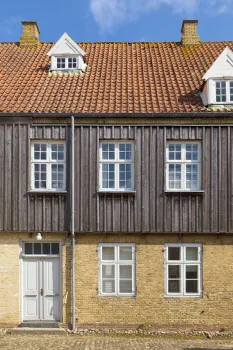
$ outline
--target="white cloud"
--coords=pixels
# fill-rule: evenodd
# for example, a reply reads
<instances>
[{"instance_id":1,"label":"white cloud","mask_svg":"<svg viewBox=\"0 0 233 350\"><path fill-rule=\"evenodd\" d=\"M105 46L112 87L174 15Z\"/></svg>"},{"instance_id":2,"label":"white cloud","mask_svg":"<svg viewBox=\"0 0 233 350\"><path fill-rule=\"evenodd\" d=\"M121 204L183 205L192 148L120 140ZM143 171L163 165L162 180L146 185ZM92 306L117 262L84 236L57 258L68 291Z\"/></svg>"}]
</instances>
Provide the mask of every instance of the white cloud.
<instances>
[{"instance_id":1,"label":"white cloud","mask_svg":"<svg viewBox=\"0 0 233 350\"><path fill-rule=\"evenodd\" d=\"M95 20L99 25L103 29L109 29L118 25L123 22L129 21L136 20L141 13L146 13L153 10L157 10L161 5L166 5L171 7L174 12L183 12L187 14L193 13L197 10L198 6L199 0L90 0L90 8Z\"/></svg>"},{"instance_id":2,"label":"white cloud","mask_svg":"<svg viewBox=\"0 0 233 350\"><path fill-rule=\"evenodd\" d=\"M0 21L1 25L0 26L0 31L4 33L9 34L9 35L13 33L15 25L17 25L19 24L21 19L20 18L19 16L12 16L10 17Z\"/></svg>"},{"instance_id":3,"label":"white cloud","mask_svg":"<svg viewBox=\"0 0 233 350\"><path fill-rule=\"evenodd\" d=\"M233 0L90 0L90 10L96 22L97 22L101 29L111 29L119 25L124 22L136 20L141 14L156 10L163 5L170 7L174 13L182 13L187 16L193 15L200 9L206 13L218 15L233 11Z\"/></svg>"}]
</instances>

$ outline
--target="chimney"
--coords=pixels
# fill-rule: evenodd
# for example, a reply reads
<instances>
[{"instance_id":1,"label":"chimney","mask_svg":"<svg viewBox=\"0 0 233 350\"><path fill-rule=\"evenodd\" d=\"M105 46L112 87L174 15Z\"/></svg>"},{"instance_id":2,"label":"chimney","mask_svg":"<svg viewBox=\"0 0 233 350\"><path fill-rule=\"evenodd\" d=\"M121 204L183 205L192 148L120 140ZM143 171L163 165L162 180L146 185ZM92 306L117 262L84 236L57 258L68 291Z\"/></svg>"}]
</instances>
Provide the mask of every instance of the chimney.
<instances>
[{"instance_id":1,"label":"chimney","mask_svg":"<svg viewBox=\"0 0 233 350\"><path fill-rule=\"evenodd\" d=\"M39 35L40 33L39 28L36 21L23 21L22 24L23 30L22 35L20 38L20 45L21 47L38 46L39 44Z\"/></svg>"},{"instance_id":2,"label":"chimney","mask_svg":"<svg viewBox=\"0 0 233 350\"><path fill-rule=\"evenodd\" d=\"M200 42L200 37L197 32L197 28L198 20L183 20L181 31L182 35L181 42L183 46L189 45L193 45L201 43Z\"/></svg>"}]
</instances>

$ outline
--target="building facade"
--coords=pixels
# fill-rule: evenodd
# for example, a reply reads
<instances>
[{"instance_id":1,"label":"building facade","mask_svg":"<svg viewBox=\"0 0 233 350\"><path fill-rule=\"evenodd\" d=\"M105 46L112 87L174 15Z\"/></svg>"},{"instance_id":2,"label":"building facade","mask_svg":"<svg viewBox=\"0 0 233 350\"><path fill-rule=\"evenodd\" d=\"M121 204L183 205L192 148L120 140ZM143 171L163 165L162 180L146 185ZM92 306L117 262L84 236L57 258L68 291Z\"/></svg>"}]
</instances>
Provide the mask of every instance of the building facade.
<instances>
[{"instance_id":1,"label":"building facade","mask_svg":"<svg viewBox=\"0 0 233 350\"><path fill-rule=\"evenodd\" d=\"M76 43L65 33L57 43L39 43L39 29L35 22L23 22L23 34L19 43L2 43L0 54L0 222L0 325L8 327L28 322L60 322L63 326L102 325L133 325L152 324L158 326L232 326L233 297L230 271L233 261L232 237L233 229L233 182L232 177L233 155L233 67L233 43L202 43L196 31L197 21L183 21L181 43Z\"/></svg>"}]
</instances>

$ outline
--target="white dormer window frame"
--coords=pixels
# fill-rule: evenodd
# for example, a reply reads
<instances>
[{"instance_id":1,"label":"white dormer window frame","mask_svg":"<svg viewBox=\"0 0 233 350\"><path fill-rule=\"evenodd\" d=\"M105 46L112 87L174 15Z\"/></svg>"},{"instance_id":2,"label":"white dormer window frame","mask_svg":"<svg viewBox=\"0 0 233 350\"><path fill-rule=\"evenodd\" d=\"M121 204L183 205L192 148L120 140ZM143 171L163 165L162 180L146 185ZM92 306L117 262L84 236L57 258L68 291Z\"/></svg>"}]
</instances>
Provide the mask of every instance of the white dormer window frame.
<instances>
[{"instance_id":1,"label":"white dormer window frame","mask_svg":"<svg viewBox=\"0 0 233 350\"><path fill-rule=\"evenodd\" d=\"M56 57L56 69L59 70L75 70L79 69L79 58L76 56L65 56L61 57Z\"/></svg>"},{"instance_id":2,"label":"white dormer window frame","mask_svg":"<svg viewBox=\"0 0 233 350\"><path fill-rule=\"evenodd\" d=\"M233 76L232 79L227 79L229 80L224 79L220 79L214 80L215 88L215 103L218 104L233 104Z\"/></svg>"}]
</instances>

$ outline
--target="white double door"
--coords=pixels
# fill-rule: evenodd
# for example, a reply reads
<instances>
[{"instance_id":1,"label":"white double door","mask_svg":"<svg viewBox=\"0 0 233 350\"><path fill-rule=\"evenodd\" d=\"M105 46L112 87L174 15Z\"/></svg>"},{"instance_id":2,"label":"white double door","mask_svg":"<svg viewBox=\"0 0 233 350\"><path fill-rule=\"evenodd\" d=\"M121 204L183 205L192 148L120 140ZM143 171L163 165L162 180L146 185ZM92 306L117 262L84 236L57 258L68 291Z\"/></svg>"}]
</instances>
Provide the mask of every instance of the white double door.
<instances>
[{"instance_id":1,"label":"white double door","mask_svg":"<svg viewBox=\"0 0 233 350\"><path fill-rule=\"evenodd\" d=\"M60 273L60 258L24 258L23 263L23 321L61 321L60 306L60 289L61 284Z\"/></svg>"}]
</instances>

